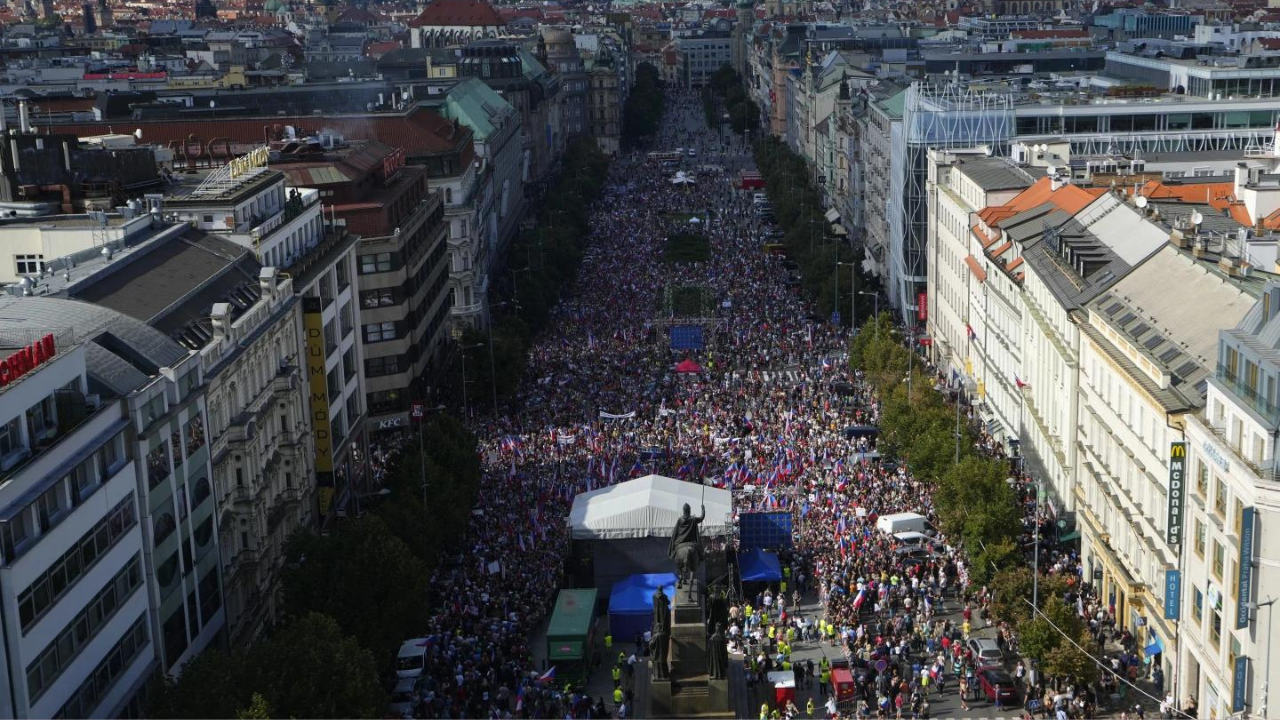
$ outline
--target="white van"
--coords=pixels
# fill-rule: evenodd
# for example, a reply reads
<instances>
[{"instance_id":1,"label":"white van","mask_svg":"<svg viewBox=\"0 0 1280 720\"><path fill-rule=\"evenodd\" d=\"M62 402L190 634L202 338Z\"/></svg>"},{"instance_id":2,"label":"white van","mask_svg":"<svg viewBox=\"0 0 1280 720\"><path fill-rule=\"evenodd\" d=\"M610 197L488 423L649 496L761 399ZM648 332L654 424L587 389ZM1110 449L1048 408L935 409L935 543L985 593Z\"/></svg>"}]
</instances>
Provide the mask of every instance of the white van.
<instances>
[{"instance_id":1,"label":"white van","mask_svg":"<svg viewBox=\"0 0 1280 720\"><path fill-rule=\"evenodd\" d=\"M425 666L427 647L428 642L426 638L415 638L403 642L398 652L396 664L396 670L398 678L416 678L423 673Z\"/></svg>"},{"instance_id":2,"label":"white van","mask_svg":"<svg viewBox=\"0 0 1280 720\"><path fill-rule=\"evenodd\" d=\"M753 204L758 205L763 203L767 203L768 197L766 193L755 193L753 196Z\"/></svg>"},{"instance_id":3,"label":"white van","mask_svg":"<svg viewBox=\"0 0 1280 720\"><path fill-rule=\"evenodd\" d=\"M921 514L910 512L903 512L880 516L877 520L876 525L879 530L887 534L894 535L909 532L924 533L928 528L927 519Z\"/></svg>"}]
</instances>

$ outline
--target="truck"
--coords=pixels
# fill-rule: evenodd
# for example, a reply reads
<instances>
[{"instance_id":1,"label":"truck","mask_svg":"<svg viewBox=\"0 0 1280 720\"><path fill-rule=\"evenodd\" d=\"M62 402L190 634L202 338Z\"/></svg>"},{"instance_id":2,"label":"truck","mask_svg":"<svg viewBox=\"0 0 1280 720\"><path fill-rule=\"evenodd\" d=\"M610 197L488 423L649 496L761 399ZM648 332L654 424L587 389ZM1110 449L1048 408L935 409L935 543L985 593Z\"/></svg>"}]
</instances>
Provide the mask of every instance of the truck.
<instances>
[{"instance_id":1,"label":"truck","mask_svg":"<svg viewBox=\"0 0 1280 720\"><path fill-rule=\"evenodd\" d=\"M920 514L912 512L901 512L892 514L880 516L876 522L877 529L889 535L895 535L908 532L925 533L929 528L926 517Z\"/></svg>"},{"instance_id":2,"label":"truck","mask_svg":"<svg viewBox=\"0 0 1280 720\"><path fill-rule=\"evenodd\" d=\"M589 675L591 667L591 656L595 635L595 608L598 591L593 589L562 589L558 595L546 635L548 667L556 667L556 677L574 681L585 680Z\"/></svg>"}]
</instances>

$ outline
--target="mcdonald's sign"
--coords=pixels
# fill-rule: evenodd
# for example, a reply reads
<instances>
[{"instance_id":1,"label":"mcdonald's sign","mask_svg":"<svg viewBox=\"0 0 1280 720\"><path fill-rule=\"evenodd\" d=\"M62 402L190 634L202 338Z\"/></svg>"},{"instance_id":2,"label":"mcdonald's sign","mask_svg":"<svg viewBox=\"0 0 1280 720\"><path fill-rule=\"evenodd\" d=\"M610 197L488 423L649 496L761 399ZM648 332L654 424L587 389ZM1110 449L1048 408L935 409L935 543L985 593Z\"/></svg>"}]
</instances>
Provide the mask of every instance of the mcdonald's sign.
<instances>
[{"instance_id":1,"label":"mcdonald's sign","mask_svg":"<svg viewBox=\"0 0 1280 720\"><path fill-rule=\"evenodd\" d=\"M1181 546L1183 531L1183 507L1185 499L1186 442L1179 441L1170 443L1168 506L1166 533L1166 542L1175 548Z\"/></svg>"}]
</instances>

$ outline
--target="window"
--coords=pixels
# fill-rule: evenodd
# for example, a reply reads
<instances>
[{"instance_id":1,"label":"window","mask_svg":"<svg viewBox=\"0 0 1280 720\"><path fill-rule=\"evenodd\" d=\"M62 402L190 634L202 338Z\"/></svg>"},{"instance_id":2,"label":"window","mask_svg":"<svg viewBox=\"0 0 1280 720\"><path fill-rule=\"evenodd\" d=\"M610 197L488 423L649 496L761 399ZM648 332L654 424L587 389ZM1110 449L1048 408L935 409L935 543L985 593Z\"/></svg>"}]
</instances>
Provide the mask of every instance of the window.
<instances>
[{"instance_id":1,"label":"window","mask_svg":"<svg viewBox=\"0 0 1280 720\"><path fill-rule=\"evenodd\" d=\"M20 426L20 420L15 418L0 427L0 457L7 456L16 451L23 448Z\"/></svg>"},{"instance_id":2,"label":"window","mask_svg":"<svg viewBox=\"0 0 1280 720\"><path fill-rule=\"evenodd\" d=\"M395 374L399 372L399 355L376 358L369 358L366 362L366 377L377 377L385 375Z\"/></svg>"},{"instance_id":3,"label":"window","mask_svg":"<svg viewBox=\"0 0 1280 720\"><path fill-rule=\"evenodd\" d=\"M1208 469L1202 461L1197 461L1196 492L1200 497L1207 500L1208 496L1208 478L1209 476Z\"/></svg>"},{"instance_id":4,"label":"window","mask_svg":"<svg viewBox=\"0 0 1280 720\"><path fill-rule=\"evenodd\" d=\"M1213 540L1213 556L1212 567L1214 576L1220 581L1223 577L1225 557L1225 550L1223 545L1216 540Z\"/></svg>"},{"instance_id":5,"label":"window","mask_svg":"<svg viewBox=\"0 0 1280 720\"><path fill-rule=\"evenodd\" d=\"M108 653L93 672L89 674L79 688L71 692L70 698L54 715L59 718L73 718L90 717L103 697L109 692L120 675L131 666L133 662L149 643L147 616L144 612Z\"/></svg>"},{"instance_id":6,"label":"window","mask_svg":"<svg viewBox=\"0 0 1280 720\"><path fill-rule=\"evenodd\" d=\"M1222 616L1220 608L1210 610L1210 638L1211 642L1215 648L1220 648L1221 643L1222 621Z\"/></svg>"},{"instance_id":7,"label":"window","mask_svg":"<svg viewBox=\"0 0 1280 720\"><path fill-rule=\"evenodd\" d=\"M103 482L107 481L120 467L128 457L127 450L123 434L119 434L103 445L97 453L98 472Z\"/></svg>"},{"instance_id":8,"label":"window","mask_svg":"<svg viewBox=\"0 0 1280 720\"><path fill-rule=\"evenodd\" d=\"M140 555L136 556L101 589L66 627L37 657L27 668L28 689L33 702L38 699L107 623L140 585L143 578Z\"/></svg>"},{"instance_id":9,"label":"window","mask_svg":"<svg viewBox=\"0 0 1280 720\"><path fill-rule=\"evenodd\" d=\"M47 533L60 518L62 510L60 497L61 483L55 483L55 485L44 492L37 499L36 504L38 525L41 533Z\"/></svg>"},{"instance_id":10,"label":"window","mask_svg":"<svg viewBox=\"0 0 1280 720\"><path fill-rule=\"evenodd\" d=\"M168 445L163 439L159 444L146 455L146 464L150 488L155 489L159 483L168 478L171 471L169 460Z\"/></svg>"},{"instance_id":11,"label":"window","mask_svg":"<svg viewBox=\"0 0 1280 720\"><path fill-rule=\"evenodd\" d=\"M1192 615L1194 620L1198 624L1202 621L1204 598L1203 593L1197 588L1193 588L1193 598Z\"/></svg>"},{"instance_id":12,"label":"window","mask_svg":"<svg viewBox=\"0 0 1280 720\"><path fill-rule=\"evenodd\" d=\"M194 416L187 421L184 427L183 433L186 455L189 457L194 453L205 445L206 439L202 416L197 412Z\"/></svg>"},{"instance_id":13,"label":"window","mask_svg":"<svg viewBox=\"0 0 1280 720\"><path fill-rule=\"evenodd\" d=\"M17 254L14 256L16 274L21 276L38 275L44 270L44 256L41 254Z\"/></svg>"},{"instance_id":14,"label":"window","mask_svg":"<svg viewBox=\"0 0 1280 720\"><path fill-rule=\"evenodd\" d=\"M396 304L393 289L389 288L365 291L361 291L360 296L361 306L366 309L373 308L392 306Z\"/></svg>"},{"instance_id":15,"label":"window","mask_svg":"<svg viewBox=\"0 0 1280 720\"><path fill-rule=\"evenodd\" d=\"M364 325L365 342L379 342L393 340L396 338L395 322L383 322Z\"/></svg>"},{"instance_id":16,"label":"window","mask_svg":"<svg viewBox=\"0 0 1280 720\"><path fill-rule=\"evenodd\" d=\"M1203 559L1205 551L1206 530L1203 522L1197 518L1195 524L1195 551L1198 556Z\"/></svg>"},{"instance_id":17,"label":"window","mask_svg":"<svg viewBox=\"0 0 1280 720\"><path fill-rule=\"evenodd\" d=\"M1215 513L1221 518L1225 519L1227 504L1227 489L1224 481L1215 477L1214 484L1215 484L1214 505Z\"/></svg>"},{"instance_id":18,"label":"window","mask_svg":"<svg viewBox=\"0 0 1280 720\"><path fill-rule=\"evenodd\" d=\"M381 272L389 272L392 268L391 253L366 254L360 256L360 274L367 274Z\"/></svg>"},{"instance_id":19,"label":"window","mask_svg":"<svg viewBox=\"0 0 1280 720\"><path fill-rule=\"evenodd\" d=\"M133 495L131 493L105 517L83 535L78 543L51 564L49 570L39 576L18 597L20 625L24 634L29 631L34 623L75 584L81 576L94 566L97 560L136 525L136 518Z\"/></svg>"}]
</instances>

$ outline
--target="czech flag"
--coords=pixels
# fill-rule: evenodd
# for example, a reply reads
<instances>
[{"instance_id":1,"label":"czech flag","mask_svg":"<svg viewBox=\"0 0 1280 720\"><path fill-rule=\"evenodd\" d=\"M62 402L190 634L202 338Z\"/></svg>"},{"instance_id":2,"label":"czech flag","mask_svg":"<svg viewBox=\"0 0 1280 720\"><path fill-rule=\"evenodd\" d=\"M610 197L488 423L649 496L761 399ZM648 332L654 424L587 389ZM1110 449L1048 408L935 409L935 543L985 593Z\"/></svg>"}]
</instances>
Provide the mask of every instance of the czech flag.
<instances>
[{"instance_id":1,"label":"czech flag","mask_svg":"<svg viewBox=\"0 0 1280 720\"><path fill-rule=\"evenodd\" d=\"M864 587L860 589L853 602L854 609L859 609L861 605L865 601L866 595L865 585Z\"/></svg>"},{"instance_id":2,"label":"czech flag","mask_svg":"<svg viewBox=\"0 0 1280 720\"><path fill-rule=\"evenodd\" d=\"M537 681L540 683L549 683L555 681L555 666L552 666L549 670L538 677Z\"/></svg>"}]
</instances>

